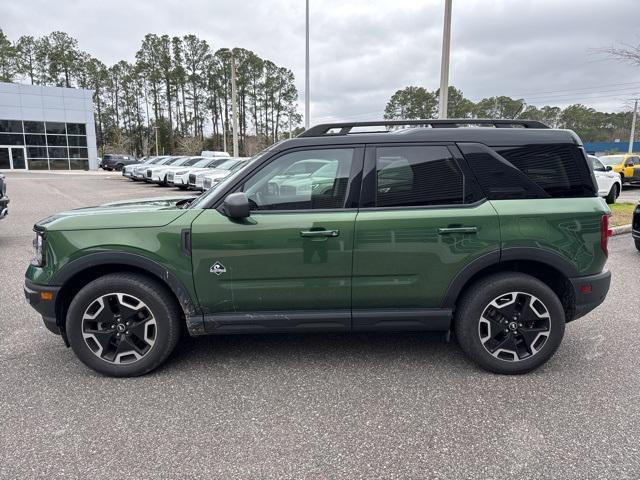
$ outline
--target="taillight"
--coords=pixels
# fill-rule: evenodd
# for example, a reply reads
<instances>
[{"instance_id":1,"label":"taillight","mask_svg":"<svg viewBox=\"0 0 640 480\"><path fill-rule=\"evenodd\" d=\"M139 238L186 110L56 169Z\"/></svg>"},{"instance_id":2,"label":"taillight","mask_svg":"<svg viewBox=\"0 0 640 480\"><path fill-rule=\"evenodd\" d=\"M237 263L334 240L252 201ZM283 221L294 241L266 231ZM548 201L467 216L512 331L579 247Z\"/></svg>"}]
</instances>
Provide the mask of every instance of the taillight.
<instances>
[{"instance_id":1,"label":"taillight","mask_svg":"<svg viewBox=\"0 0 640 480\"><path fill-rule=\"evenodd\" d=\"M600 223L600 240L601 248L605 255L608 256L608 240L611 235L612 237L612 231L609 226L609 214L605 215L602 215Z\"/></svg>"}]
</instances>

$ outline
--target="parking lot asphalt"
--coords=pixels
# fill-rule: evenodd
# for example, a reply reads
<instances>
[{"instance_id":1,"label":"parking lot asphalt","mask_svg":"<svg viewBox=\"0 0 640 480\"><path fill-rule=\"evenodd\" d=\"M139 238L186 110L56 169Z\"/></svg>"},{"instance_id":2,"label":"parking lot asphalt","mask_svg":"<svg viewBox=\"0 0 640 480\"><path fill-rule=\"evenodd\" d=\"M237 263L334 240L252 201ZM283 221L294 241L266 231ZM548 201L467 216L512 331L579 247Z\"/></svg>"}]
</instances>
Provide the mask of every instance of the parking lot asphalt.
<instances>
[{"instance_id":1,"label":"parking lot asphalt","mask_svg":"<svg viewBox=\"0 0 640 480\"><path fill-rule=\"evenodd\" d=\"M0 223L0 478L289 478L574 479L636 479L640 477L640 339L638 280L640 257L629 234L611 239L609 267L613 273L612 288L603 306L568 326L562 346L546 366L525 376L510 377L484 373L465 358L455 342L446 343L441 336L426 334L355 334L281 335L184 338L167 364L145 378L115 379L100 376L82 365L56 335L50 334L22 296L23 274L31 257L32 223L60 210L127 198L176 194L172 189L136 184L115 175L58 175L34 173L9 173L10 216Z\"/></svg>"}]
</instances>

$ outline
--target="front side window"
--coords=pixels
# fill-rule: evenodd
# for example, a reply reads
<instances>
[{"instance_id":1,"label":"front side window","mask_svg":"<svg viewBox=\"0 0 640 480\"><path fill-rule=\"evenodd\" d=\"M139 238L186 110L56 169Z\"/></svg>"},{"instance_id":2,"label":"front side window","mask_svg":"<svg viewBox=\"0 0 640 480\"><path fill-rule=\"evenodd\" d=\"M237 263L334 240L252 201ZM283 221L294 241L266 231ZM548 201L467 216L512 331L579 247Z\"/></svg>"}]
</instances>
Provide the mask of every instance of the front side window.
<instances>
[{"instance_id":1,"label":"front side window","mask_svg":"<svg viewBox=\"0 0 640 480\"><path fill-rule=\"evenodd\" d=\"M605 172L606 170L605 166L595 157L590 157L592 163L592 167L594 171Z\"/></svg>"},{"instance_id":2,"label":"front side window","mask_svg":"<svg viewBox=\"0 0 640 480\"><path fill-rule=\"evenodd\" d=\"M279 210L336 209L344 207L346 198L350 173L355 151L353 148L340 148L299 151L286 154L278 158L263 168L246 181L242 189L249 199L253 210Z\"/></svg>"},{"instance_id":3,"label":"front side window","mask_svg":"<svg viewBox=\"0 0 640 480\"><path fill-rule=\"evenodd\" d=\"M460 204L464 203L464 176L457 164L446 147L438 146L399 146L376 148L376 171L377 175L376 198L376 207L382 207L445 205Z\"/></svg>"}]
</instances>

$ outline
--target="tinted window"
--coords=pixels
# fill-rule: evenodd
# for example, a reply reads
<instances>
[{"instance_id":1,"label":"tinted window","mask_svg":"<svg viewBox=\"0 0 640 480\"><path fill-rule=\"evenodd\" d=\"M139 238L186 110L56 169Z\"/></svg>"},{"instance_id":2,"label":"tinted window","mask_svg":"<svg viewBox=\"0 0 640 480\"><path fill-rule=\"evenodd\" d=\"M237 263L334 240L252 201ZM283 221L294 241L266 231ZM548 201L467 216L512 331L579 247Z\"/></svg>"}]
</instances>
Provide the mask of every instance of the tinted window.
<instances>
[{"instance_id":1,"label":"tinted window","mask_svg":"<svg viewBox=\"0 0 640 480\"><path fill-rule=\"evenodd\" d=\"M66 133L65 129L65 125L64 123L54 122L46 122L46 133L51 134L64 134Z\"/></svg>"},{"instance_id":2,"label":"tinted window","mask_svg":"<svg viewBox=\"0 0 640 480\"><path fill-rule=\"evenodd\" d=\"M0 132L11 133L23 133L22 126L22 122L18 120L0 120Z\"/></svg>"},{"instance_id":3,"label":"tinted window","mask_svg":"<svg viewBox=\"0 0 640 480\"><path fill-rule=\"evenodd\" d=\"M46 140L45 135L30 134L26 134L25 137L25 141L26 145L42 146L46 145Z\"/></svg>"},{"instance_id":4,"label":"tinted window","mask_svg":"<svg viewBox=\"0 0 640 480\"><path fill-rule=\"evenodd\" d=\"M24 127L25 133L45 133L45 131L44 122L30 121L24 121Z\"/></svg>"},{"instance_id":5,"label":"tinted window","mask_svg":"<svg viewBox=\"0 0 640 480\"><path fill-rule=\"evenodd\" d=\"M47 149L44 147L27 147L27 154L29 158L47 158Z\"/></svg>"},{"instance_id":6,"label":"tinted window","mask_svg":"<svg viewBox=\"0 0 640 480\"><path fill-rule=\"evenodd\" d=\"M584 154L577 146L565 144L557 145L531 145L519 147L498 147L494 149L551 197L557 198L564 197L570 197L591 196L595 195L595 189L589 167Z\"/></svg>"},{"instance_id":7,"label":"tinted window","mask_svg":"<svg viewBox=\"0 0 640 480\"><path fill-rule=\"evenodd\" d=\"M68 123L67 124L67 134L72 135L86 135L86 129L84 124Z\"/></svg>"},{"instance_id":8,"label":"tinted window","mask_svg":"<svg viewBox=\"0 0 640 480\"><path fill-rule=\"evenodd\" d=\"M24 145L24 139L22 134L18 134L0 133L0 145Z\"/></svg>"},{"instance_id":9,"label":"tinted window","mask_svg":"<svg viewBox=\"0 0 640 480\"><path fill-rule=\"evenodd\" d=\"M69 148L69 156L72 158L87 159L88 157L87 149L85 148L75 148L71 147L73 148Z\"/></svg>"},{"instance_id":10,"label":"tinted window","mask_svg":"<svg viewBox=\"0 0 640 480\"><path fill-rule=\"evenodd\" d=\"M67 145L66 140L68 138L64 135L47 135L47 142L49 146L65 146Z\"/></svg>"},{"instance_id":11,"label":"tinted window","mask_svg":"<svg viewBox=\"0 0 640 480\"><path fill-rule=\"evenodd\" d=\"M79 146L86 147L87 145L86 137L82 136L69 136L67 137L69 146Z\"/></svg>"},{"instance_id":12,"label":"tinted window","mask_svg":"<svg viewBox=\"0 0 640 480\"><path fill-rule=\"evenodd\" d=\"M282 156L273 161L252 176L243 187L243 191L247 194L253 210L287 210L310 209L334 209L343 207L346 199L349 176L355 150L348 148L344 149L325 149L293 152ZM316 175L318 167L307 173L291 174L291 171L307 171L307 167L303 168L299 165L307 164L309 160L320 161L322 165L332 164L334 168L330 174Z\"/></svg>"},{"instance_id":13,"label":"tinted window","mask_svg":"<svg viewBox=\"0 0 640 480\"><path fill-rule=\"evenodd\" d=\"M441 205L460 204L464 203L464 178L460 169L447 148L435 146L403 146L399 147L382 147L376 149L377 186L376 191L376 206L381 207Z\"/></svg>"},{"instance_id":14,"label":"tinted window","mask_svg":"<svg viewBox=\"0 0 640 480\"><path fill-rule=\"evenodd\" d=\"M49 147L48 150L49 156L52 160L54 158L58 159L67 158L68 156L68 151L66 147Z\"/></svg>"}]
</instances>

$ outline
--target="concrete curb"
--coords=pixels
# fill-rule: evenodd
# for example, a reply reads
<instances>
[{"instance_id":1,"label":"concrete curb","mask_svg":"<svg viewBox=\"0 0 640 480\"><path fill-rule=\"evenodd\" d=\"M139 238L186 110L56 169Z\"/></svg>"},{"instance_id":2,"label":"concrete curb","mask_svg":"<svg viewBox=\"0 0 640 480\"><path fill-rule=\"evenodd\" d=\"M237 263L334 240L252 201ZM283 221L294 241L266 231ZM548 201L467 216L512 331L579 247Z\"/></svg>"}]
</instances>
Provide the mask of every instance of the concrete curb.
<instances>
[{"instance_id":1,"label":"concrete curb","mask_svg":"<svg viewBox=\"0 0 640 480\"><path fill-rule=\"evenodd\" d=\"M612 227L612 235L615 235L613 236L629 233L632 231L632 226L633 225L629 224L628 225L624 225L615 227Z\"/></svg>"}]
</instances>

